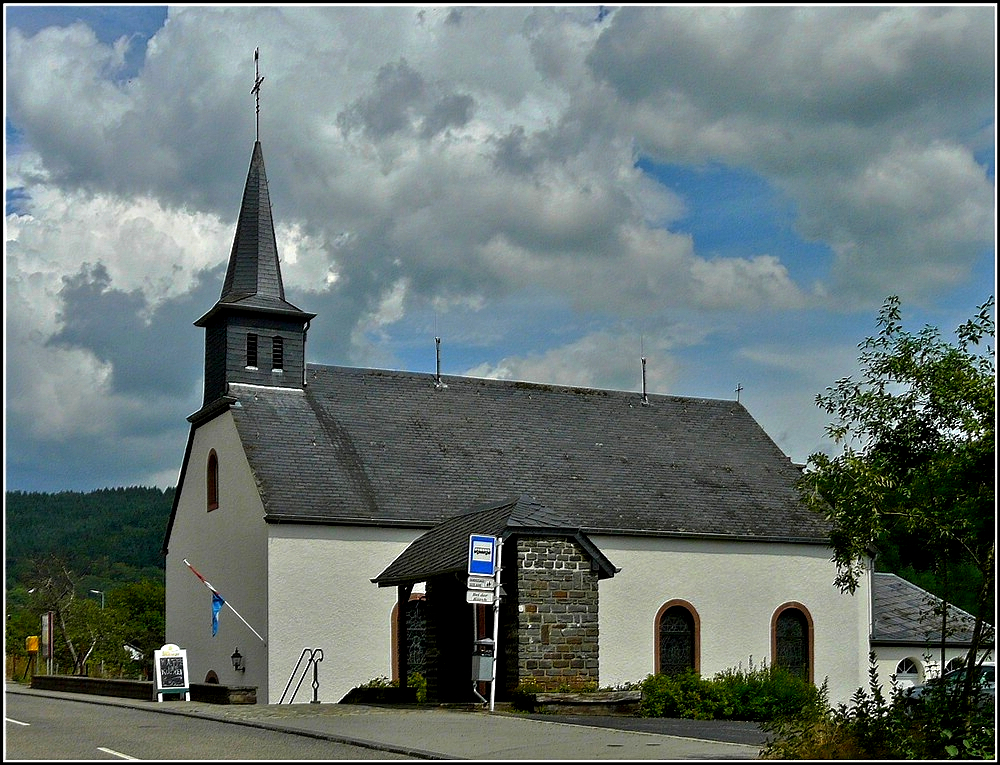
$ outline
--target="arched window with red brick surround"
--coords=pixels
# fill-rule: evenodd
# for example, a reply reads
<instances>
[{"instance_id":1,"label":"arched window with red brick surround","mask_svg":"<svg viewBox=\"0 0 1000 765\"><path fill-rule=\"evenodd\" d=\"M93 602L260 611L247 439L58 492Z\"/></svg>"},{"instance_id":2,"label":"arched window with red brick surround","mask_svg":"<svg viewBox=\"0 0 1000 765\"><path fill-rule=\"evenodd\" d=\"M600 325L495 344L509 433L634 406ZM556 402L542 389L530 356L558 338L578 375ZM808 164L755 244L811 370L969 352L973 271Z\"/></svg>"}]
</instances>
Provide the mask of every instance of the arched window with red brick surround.
<instances>
[{"instance_id":1,"label":"arched window with red brick surround","mask_svg":"<svg viewBox=\"0 0 1000 765\"><path fill-rule=\"evenodd\" d=\"M207 510L211 511L219 507L219 495L218 458L215 450L211 450L208 455L207 466Z\"/></svg>"},{"instance_id":2,"label":"arched window with red brick surround","mask_svg":"<svg viewBox=\"0 0 1000 765\"><path fill-rule=\"evenodd\" d=\"M670 600L658 610L655 621L655 674L677 675L689 670L700 671L700 621L697 612L691 604L681 600Z\"/></svg>"},{"instance_id":3,"label":"arched window with red brick surround","mask_svg":"<svg viewBox=\"0 0 1000 765\"><path fill-rule=\"evenodd\" d=\"M813 681L813 622L808 610L801 603L789 602L776 609L772 617L771 634L772 665L782 667L811 682Z\"/></svg>"}]
</instances>

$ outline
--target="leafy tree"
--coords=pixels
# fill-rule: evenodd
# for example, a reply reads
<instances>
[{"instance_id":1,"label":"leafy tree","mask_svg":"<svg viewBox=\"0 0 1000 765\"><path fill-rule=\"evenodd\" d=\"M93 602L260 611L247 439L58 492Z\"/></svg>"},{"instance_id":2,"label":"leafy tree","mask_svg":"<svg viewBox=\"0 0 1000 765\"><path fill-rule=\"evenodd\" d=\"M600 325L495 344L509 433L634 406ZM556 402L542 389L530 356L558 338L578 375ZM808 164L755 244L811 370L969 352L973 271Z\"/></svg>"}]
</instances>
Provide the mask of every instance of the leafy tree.
<instances>
[{"instance_id":1,"label":"leafy tree","mask_svg":"<svg viewBox=\"0 0 1000 765\"><path fill-rule=\"evenodd\" d=\"M838 568L836 583L844 592L855 592L871 552L890 541L908 540L907 548L921 552L906 564L918 570L933 569L944 583L947 602L948 571L970 572L975 580L973 641L966 662L971 666L980 655L979 648L992 639L992 611L995 558L995 386L993 296L980 306L977 314L956 329L956 342L946 342L935 327L927 326L916 335L902 329L899 297L888 297L876 321L880 332L859 345L860 380L844 377L815 398L819 406L837 419L826 431L842 451L832 457L819 453L811 455L800 488L805 501L832 521L831 543ZM968 705L971 692L971 674L961 703ZM942 623L942 642L948 628Z\"/></svg>"},{"instance_id":2,"label":"leafy tree","mask_svg":"<svg viewBox=\"0 0 1000 765\"><path fill-rule=\"evenodd\" d=\"M106 669L118 675L131 674L137 670L147 679L150 675L154 651L162 646L165 640L165 589L161 581L146 580L125 585L108 593L105 623L94 659L104 662ZM140 658L136 660L131 651L138 651Z\"/></svg>"},{"instance_id":3,"label":"leafy tree","mask_svg":"<svg viewBox=\"0 0 1000 765\"><path fill-rule=\"evenodd\" d=\"M98 641L102 617L101 609L92 601L77 599L77 576L71 571L64 558L56 555L51 555L35 560L34 586L31 590L33 595L34 609L40 613L51 611L54 615L54 630L61 640L53 639L58 645L56 658L68 658L75 674L83 674L86 664Z\"/></svg>"}]
</instances>

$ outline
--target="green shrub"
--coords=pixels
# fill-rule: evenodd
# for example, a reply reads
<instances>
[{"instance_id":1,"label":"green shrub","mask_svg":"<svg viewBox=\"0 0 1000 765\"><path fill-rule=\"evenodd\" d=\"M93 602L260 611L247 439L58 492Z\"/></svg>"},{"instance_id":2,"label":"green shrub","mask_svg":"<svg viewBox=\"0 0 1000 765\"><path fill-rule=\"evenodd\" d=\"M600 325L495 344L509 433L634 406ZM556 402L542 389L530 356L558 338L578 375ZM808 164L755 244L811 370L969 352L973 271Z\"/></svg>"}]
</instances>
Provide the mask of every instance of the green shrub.
<instances>
[{"instance_id":1,"label":"green shrub","mask_svg":"<svg viewBox=\"0 0 1000 765\"><path fill-rule=\"evenodd\" d=\"M537 694L542 691L539 685L529 681L520 683L510 694L510 700L511 708L516 711L527 712L533 712L537 706Z\"/></svg>"},{"instance_id":2,"label":"green shrub","mask_svg":"<svg viewBox=\"0 0 1000 765\"><path fill-rule=\"evenodd\" d=\"M991 705L976 706L963 712L956 699L936 694L913 707L907 707L899 690L893 687L887 700L878 682L876 657L873 652L869 658L869 689L859 688L852 696L850 703L808 714L796 719L786 718L764 725L770 737L760 754L760 759L916 759L920 760L973 759L995 760L995 711Z\"/></svg>"},{"instance_id":3,"label":"green shrub","mask_svg":"<svg viewBox=\"0 0 1000 765\"><path fill-rule=\"evenodd\" d=\"M780 668L754 668L751 662L750 670L739 668L726 670L709 679L702 679L694 670L675 675L651 675L641 684L642 696L639 714L645 717L677 717L695 719L730 719L762 721L802 716L806 711L822 708L822 691L806 681Z\"/></svg>"},{"instance_id":4,"label":"green shrub","mask_svg":"<svg viewBox=\"0 0 1000 765\"><path fill-rule=\"evenodd\" d=\"M416 702L421 703L426 702L427 692L427 680L420 672L414 672L408 675L407 685L416 689Z\"/></svg>"},{"instance_id":5,"label":"green shrub","mask_svg":"<svg viewBox=\"0 0 1000 765\"><path fill-rule=\"evenodd\" d=\"M644 717L678 717L694 719L713 719L720 716L725 716L730 704L723 688L711 681L705 680L692 670L675 675L650 675L641 685L642 693L639 714Z\"/></svg>"},{"instance_id":6,"label":"green shrub","mask_svg":"<svg viewBox=\"0 0 1000 765\"><path fill-rule=\"evenodd\" d=\"M724 689L724 694L730 701L728 719L756 721L767 721L802 716L807 712L822 709L824 705L822 701L823 691L804 679L780 667L768 666L754 667L752 660L747 671L740 667L719 672L712 680Z\"/></svg>"}]
</instances>

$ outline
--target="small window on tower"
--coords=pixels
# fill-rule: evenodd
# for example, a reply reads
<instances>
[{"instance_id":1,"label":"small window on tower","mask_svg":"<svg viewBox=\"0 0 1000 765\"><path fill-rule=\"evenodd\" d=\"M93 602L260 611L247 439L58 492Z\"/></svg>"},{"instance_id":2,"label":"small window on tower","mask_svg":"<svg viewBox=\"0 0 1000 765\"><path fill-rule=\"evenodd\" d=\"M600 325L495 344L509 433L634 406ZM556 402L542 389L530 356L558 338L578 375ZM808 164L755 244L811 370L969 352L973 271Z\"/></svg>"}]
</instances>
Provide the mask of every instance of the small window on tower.
<instances>
[{"instance_id":1,"label":"small window on tower","mask_svg":"<svg viewBox=\"0 0 1000 765\"><path fill-rule=\"evenodd\" d=\"M257 368L258 342L258 336L255 334L248 334L246 340L246 367Z\"/></svg>"},{"instance_id":2,"label":"small window on tower","mask_svg":"<svg viewBox=\"0 0 1000 765\"><path fill-rule=\"evenodd\" d=\"M279 336L273 338L272 345L272 370L283 370L283 338Z\"/></svg>"}]
</instances>

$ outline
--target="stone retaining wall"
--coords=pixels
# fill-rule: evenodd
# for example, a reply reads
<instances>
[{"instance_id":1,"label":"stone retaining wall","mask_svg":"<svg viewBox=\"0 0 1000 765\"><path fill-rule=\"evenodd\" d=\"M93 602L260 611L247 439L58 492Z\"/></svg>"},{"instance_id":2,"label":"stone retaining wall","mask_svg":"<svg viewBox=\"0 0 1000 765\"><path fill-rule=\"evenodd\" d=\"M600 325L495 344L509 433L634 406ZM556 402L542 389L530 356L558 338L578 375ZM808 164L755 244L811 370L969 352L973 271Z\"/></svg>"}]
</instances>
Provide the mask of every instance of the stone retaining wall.
<instances>
[{"instance_id":1,"label":"stone retaining wall","mask_svg":"<svg viewBox=\"0 0 1000 765\"><path fill-rule=\"evenodd\" d=\"M34 689L76 693L155 701L156 697L154 681L97 678L69 675L34 675L29 686ZM191 700L209 703L226 704L256 704L256 686L226 686L208 683L191 683L189 687Z\"/></svg>"}]
</instances>

